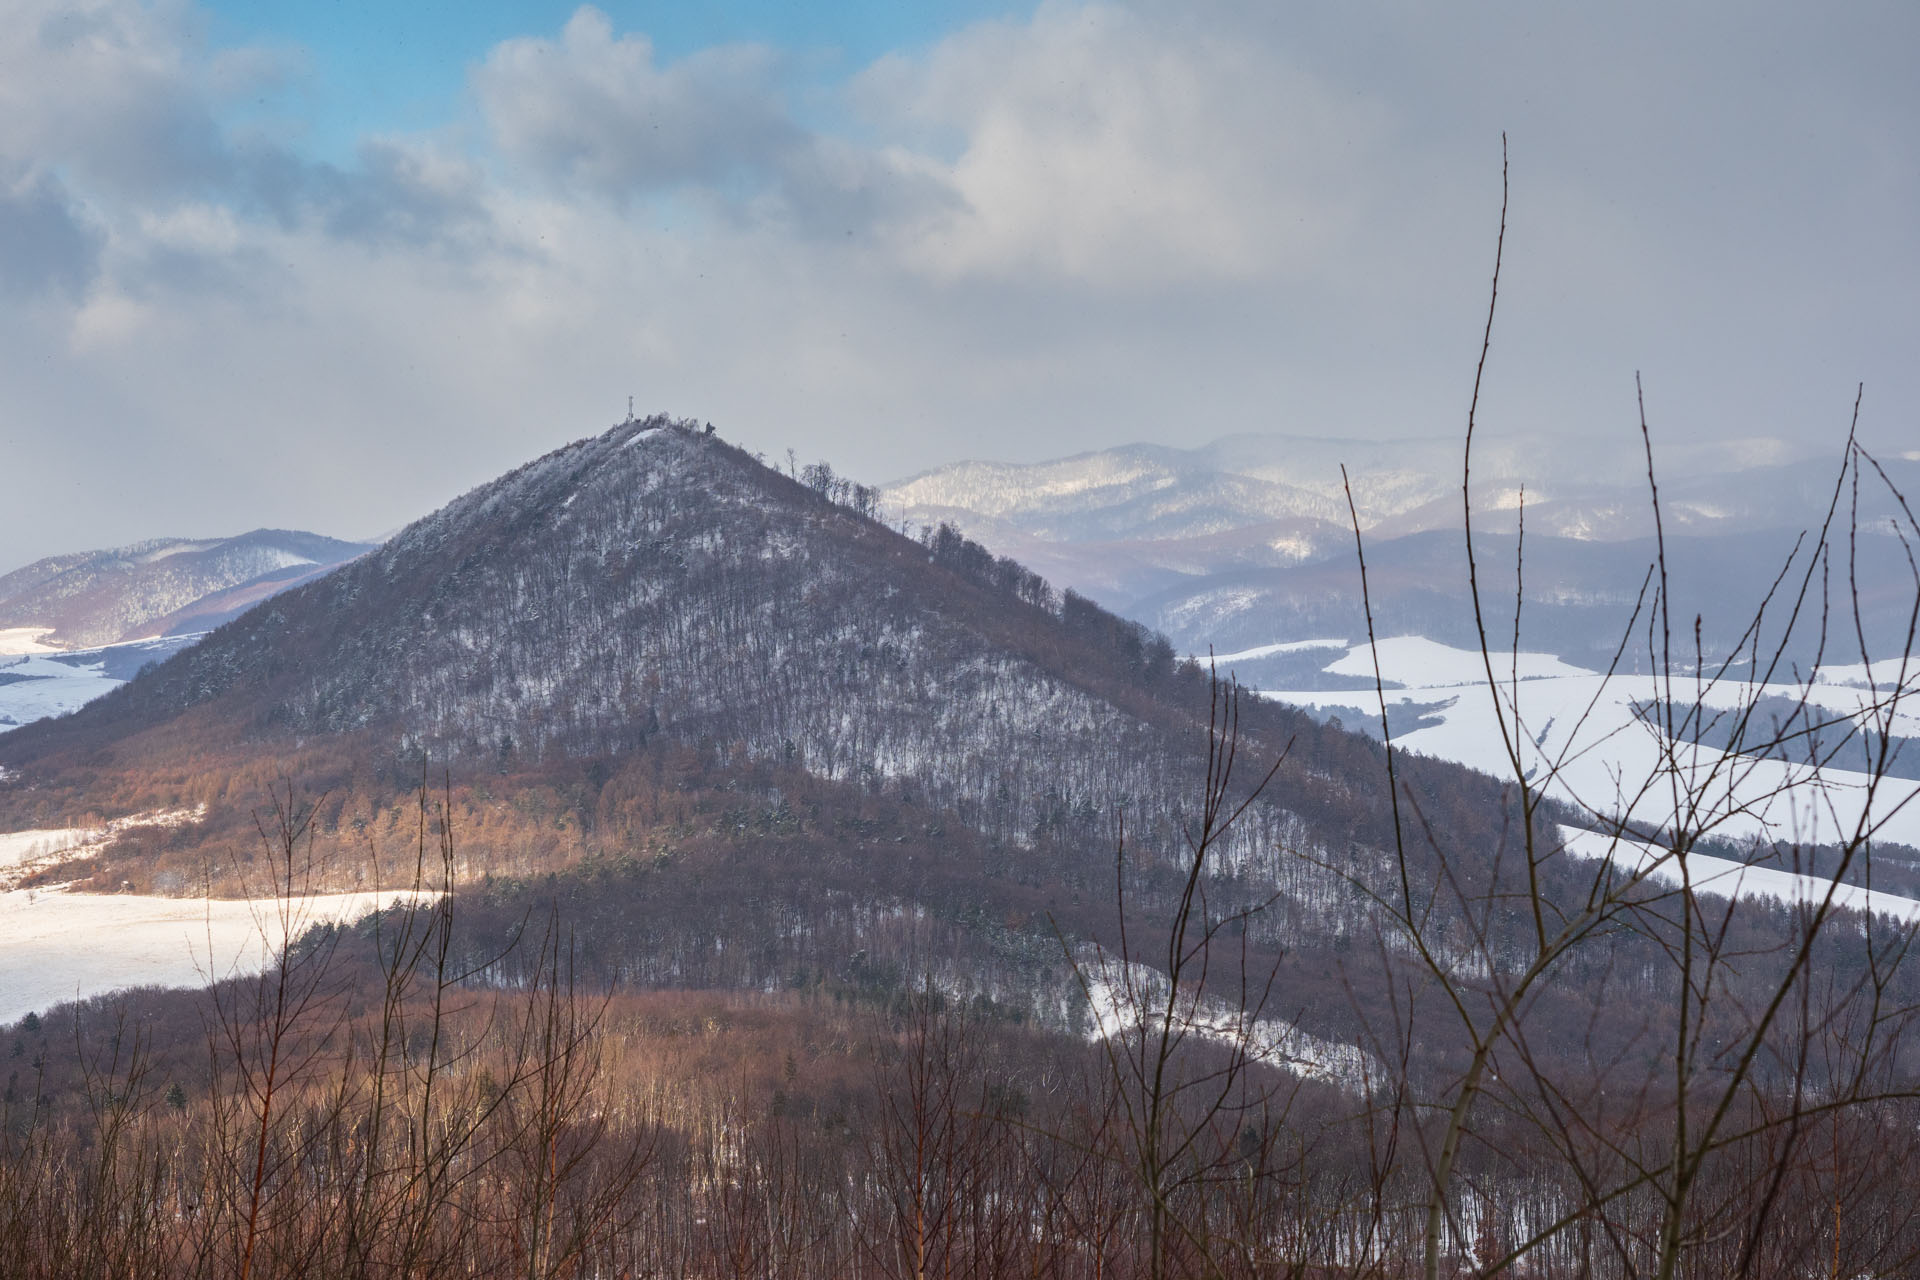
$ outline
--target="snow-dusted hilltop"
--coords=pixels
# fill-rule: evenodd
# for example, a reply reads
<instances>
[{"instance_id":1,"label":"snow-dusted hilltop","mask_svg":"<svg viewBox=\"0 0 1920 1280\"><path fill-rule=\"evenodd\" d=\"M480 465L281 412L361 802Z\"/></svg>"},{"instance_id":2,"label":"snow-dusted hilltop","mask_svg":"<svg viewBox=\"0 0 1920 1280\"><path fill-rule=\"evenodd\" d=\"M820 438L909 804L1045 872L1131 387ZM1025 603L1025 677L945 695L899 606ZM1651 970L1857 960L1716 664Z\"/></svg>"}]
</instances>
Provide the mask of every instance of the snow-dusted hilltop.
<instances>
[{"instance_id":1,"label":"snow-dusted hilltop","mask_svg":"<svg viewBox=\"0 0 1920 1280\"><path fill-rule=\"evenodd\" d=\"M1166 687L1175 679L1171 650L1100 610L1066 611L1038 579L970 558L979 548L920 544L697 429L656 419L621 426L532 462L403 530L380 549L277 598L73 716L0 736L3 764L29 779L110 742L123 760L141 757L143 732L178 751L183 733L206 751L265 751L284 741L339 734L504 769L638 750L652 740L732 742L745 758L783 762L825 779L903 785L1006 836L1031 830L1064 795L1091 813L1107 812L1127 790L1167 793L1168 746L1132 686Z\"/></svg>"},{"instance_id":2,"label":"snow-dusted hilltop","mask_svg":"<svg viewBox=\"0 0 1920 1280\"><path fill-rule=\"evenodd\" d=\"M296 531L260 530L222 539L155 539L129 546L50 557L0 576L0 653L97 647L125 641L205 631L274 593L322 573L368 550L367 546Z\"/></svg>"}]
</instances>

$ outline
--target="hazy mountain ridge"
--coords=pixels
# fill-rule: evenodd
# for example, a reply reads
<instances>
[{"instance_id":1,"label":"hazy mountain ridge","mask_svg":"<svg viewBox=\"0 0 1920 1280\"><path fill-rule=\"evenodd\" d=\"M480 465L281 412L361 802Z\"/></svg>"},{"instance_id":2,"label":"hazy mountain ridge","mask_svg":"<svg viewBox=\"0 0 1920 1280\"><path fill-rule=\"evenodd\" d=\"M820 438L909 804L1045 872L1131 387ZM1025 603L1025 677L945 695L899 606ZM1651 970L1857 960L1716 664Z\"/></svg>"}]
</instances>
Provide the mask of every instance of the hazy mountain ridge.
<instances>
[{"instance_id":1,"label":"hazy mountain ridge","mask_svg":"<svg viewBox=\"0 0 1920 1280\"><path fill-rule=\"evenodd\" d=\"M364 553L369 547L305 532L264 529L222 539L153 539L127 546L46 558L0 577L0 628L48 628L44 642L66 648L86 648L207 628L259 599Z\"/></svg>"},{"instance_id":2,"label":"hazy mountain ridge","mask_svg":"<svg viewBox=\"0 0 1920 1280\"><path fill-rule=\"evenodd\" d=\"M1365 441L1278 434L1240 434L1190 449L1133 444L1032 464L960 461L884 486L883 498L913 521L919 511L961 510L1061 542L1214 533L1263 520L1310 518L1349 526L1348 483L1364 530L1393 522L1393 533L1413 532L1458 521L1462 462L1457 441L1425 439ZM1645 512L1645 461L1637 438L1609 442L1489 438L1475 446L1476 501L1490 513L1514 508L1524 485L1528 501L1562 536L1627 537L1650 533L1650 527L1620 526L1620 516ZM1695 476L1670 495L1677 517L1708 521L1736 518L1726 479L1772 470L1780 481L1765 488L1798 485L1808 474L1786 443L1761 438L1684 446L1658 453L1675 474Z\"/></svg>"},{"instance_id":3,"label":"hazy mountain ridge","mask_svg":"<svg viewBox=\"0 0 1920 1280\"><path fill-rule=\"evenodd\" d=\"M1374 579L1376 619L1384 634L1417 633L1461 645L1475 634L1463 594L1461 460L1457 445L1433 441L1354 442L1279 436L1236 436L1191 450L1132 446L1029 466L961 462L888 487L883 494L908 523L945 521L1170 636L1186 652L1229 651L1302 638L1359 636L1364 630L1353 530L1339 468L1345 461ZM1510 630L1516 530L1524 513L1527 547L1525 623L1537 645L1600 662L1628 615L1653 554L1654 518L1639 441L1551 443L1537 448L1495 439L1474 448L1475 528L1499 580L1493 612ZM1663 525L1685 609L1706 614L1708 645L1731 645L1799 533L1817 524L1833 497L1837 459L1807 458L1777 440L1739 440L1655 448ZM1858 516L1871 575L1900 574L1901 554L1882 530L1895 505L1885 494L1868 494ZM1894 456L1880 462L1904 493L1920 492L1920 465ZM1897 631L1899 618L1873 620Z\"/></svg>"}]
</instances>

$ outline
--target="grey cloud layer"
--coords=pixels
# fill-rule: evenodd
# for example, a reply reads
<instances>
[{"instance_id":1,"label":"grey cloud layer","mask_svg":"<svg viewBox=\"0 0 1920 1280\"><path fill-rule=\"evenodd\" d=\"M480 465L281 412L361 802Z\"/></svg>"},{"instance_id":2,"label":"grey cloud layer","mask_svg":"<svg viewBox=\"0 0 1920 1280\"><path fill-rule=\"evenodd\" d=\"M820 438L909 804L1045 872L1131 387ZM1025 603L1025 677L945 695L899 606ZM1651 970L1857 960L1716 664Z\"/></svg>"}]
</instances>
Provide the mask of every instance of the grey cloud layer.
<instances>
[{"instance_id":1,"label":"grey cloud layer","mask_svg":"<svg viewBox=\"0 0 1920 1280\"><path fill-rule=\"evenodd\" d=\"M76 297L94 276L101 249L102 235L89 225L60 182L43 172L30 175L11 185L0 185L0 286L16 298L34 297L52 289Z\"/></svg>"},{"instance_id":2,"label":"grey cloud layer","mask_svg":"<svg viewBox=\"0 0 1920 1280\"><path fill-rule=\"evenodd\" d=\"M496 147L518 171L539 176L567 198L602 198L620 205L674 193L697 192L707 213L737 222L772 223L809 235L871 234L952 210L958 194L906 155L825 136L798 124L785 97L786 58L764 46L735 46L703 51L665 68L656 64L651 43L641 34L617 34L603 13L583 7L555 39L519 38L499 46L473 76L473 89Z\"/></svg>"},{"instance_id":3,"label":"grey cloud layer","mask_svg":"<svg viewBox=\"0 0 1920 1280\"><path fill-rule=\"evenodd\" d=\"M529 171L615 197L643 194L692 182L722 186L737 178L756 182L805 137L788 115L776 89L777 54L762 47L732 47L700 52L666 69L655 65L651 43L642 34L616 35L606 15L582 8L554 41L530 36L500 45L472 77L476 95L503 155Z\"/></svg>"},{"instance_id":4,"label":"grey cloud layer","mask_svg":"<svg viewBox=\"0 0 1920 1280\"><path fill-rule=\"evenodd\" d=\"M873 480L968 455L1032 458L1142 438L1184 442L1243 429L1384 435L1457 430L1490 258L1502 128L1516 156L1510 271L1489 408L1504 429L1625 435L1633 370L1646 368L1659 424L1677 435L1820 434L1842 418L1854 379L1869 380L1869 432L1910 440L1914 423L1920 91L1898 61L1920 29L1905 6L1617 6L1564 13L1516 3L1462 13L1422 4L1044 3L1029 19L985 23L869 67L820 96L789 51L730 46L664 62L646 38L584 8L561 29L504 42L470 71L471 110L434 135L369 138L346 168L304 157L294 122L236 122L235 96L295 73L261 51L209 51L185 4L7 2L0 14L0 372L13 392L0 440L13 472L61 480L22 487L0 513L0 562L86 545L281 523L365 536L639 403L707 417L769 453L790 445Z\"/></svg>"}]
</instances>

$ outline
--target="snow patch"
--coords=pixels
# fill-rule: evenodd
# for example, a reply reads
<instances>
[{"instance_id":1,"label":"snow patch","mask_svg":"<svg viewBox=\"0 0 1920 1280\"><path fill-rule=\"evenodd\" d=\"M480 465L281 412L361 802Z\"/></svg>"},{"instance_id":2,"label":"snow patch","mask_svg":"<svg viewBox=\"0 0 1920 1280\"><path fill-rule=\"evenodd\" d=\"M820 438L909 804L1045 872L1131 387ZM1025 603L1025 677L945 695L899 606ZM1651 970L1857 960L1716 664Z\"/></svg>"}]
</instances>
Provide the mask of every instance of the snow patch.
<instances>
[{"instance_id":1,"label":"snow patch","mask_svg":"<svg viewBox=\"0 0 1920 1280\"><path fill-rule=\"evenodd\" d=\"M1280 1018L1256 1017L1220 998L1183 996L1174 1002L1174 1037L1192 1036L1230 1046L1242 1046L1251 1060L1362 1093L1385 1074L1379 1063L1356 1046L1316 1037ZM1166 975L1138 961L1124 962L1094 944L1079 948L1075 957L1095 1024L1089 1036L1094 1039L1119 1039L1158 1034L1169 985Z\"/></svg>"},{"instance_id":2,"label":"snow patch","mask_svg":"<svg viewBox=\"0 0 1920 1280\"><path fill-rule=\"evenodd\" d=\"M1380 673L1385 679L1407 686L1428 689L1486 682L1486 666L1479 651L1459 649L1415 635L1382 638L1377 644ZM1493 654L1493 669L1496 680L1535 680L1552 677L1593 675L1591 671L1564 663L1554 655L1521 651L1517 656L1508 651ZM1373 648L1360 644L1324 669L1331 674L1371 677L1376 673Z\"/></svg>"},{"instance_id":3,"label":"snow patch","mask_svg":"<svg viewBox=\"0 0 1920 1280\"><path fill-rule=\"evenodd\" d=\"M154 563L183 554L204 552L219 545L218 541L176 541L159 546L132 557L134 562L140 564Z\"/></svg>"},{"instance_id":4,"label":"snow patch","mask_svg":"<svg viewBox=\"0 0 1920 1280\"><path fill-rule=\"evenodd\" d=\"M1349 642L1343 638L1335 639L1329 638L1273 643L1227 654L1214 655L1213 660L1216 664L1252 661L1280 654L1322 649L1338 649L1344 652L1349 648ZM1194 655L1198 661L1202 655Z\"/></svg>"}]
</instances>

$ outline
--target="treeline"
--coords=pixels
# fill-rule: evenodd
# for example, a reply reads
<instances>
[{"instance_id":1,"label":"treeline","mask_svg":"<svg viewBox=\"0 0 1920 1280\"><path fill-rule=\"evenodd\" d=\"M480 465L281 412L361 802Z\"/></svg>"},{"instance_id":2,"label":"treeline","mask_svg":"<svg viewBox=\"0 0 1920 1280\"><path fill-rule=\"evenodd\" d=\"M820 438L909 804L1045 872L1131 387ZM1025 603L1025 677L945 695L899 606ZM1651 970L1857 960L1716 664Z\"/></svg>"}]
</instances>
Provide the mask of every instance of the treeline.
<instances>
[{"instance_id":1,"label":"treeline","mask_svg":"<svg viewBox=\"0 0 1920 1280\"><path fill-rule=\"evenodd\" d=\"M1058 617L1068 634L1100 653L1116 660L1122 669L1150 684L1170 678L1176 667L1176 652L1168 639L1140 623L1120 617L1069 587L1057 597L1048 581L1009 556L996 557L984 546L965 537L957 527L945 521L921 529L919 539L934 563L1000 595ZM1197 663L1180 664L1183 673L1193 680L1201 674Z\"/></svg>"},{"instance_id":2,"label":"treeline","mask_svg":"<svg viewBox=\"0 0 1920 1280\"><path fill-rule=\"evenodd\" d=\"M801 468L796 475L799 482L828 501L869 519L877 518L879 493L876 488L856 482L847 477L836 474L829 463L822 461Z\"/></svg>"},{"instance_id":3,"label":"treeline","mask_svg":"<svg viewBox=\"0 0 1920 1280\"><path fill-rule=\"evenodd\" d=\"M1246 1278L1281 1276L1393 1280L1420 1275L1430 1124L1385 1079L1362 1093L1302 1081L1256 1063L1219 1089L1152 1112L1100 1044L1046 1035L964 1010L925 985L875 1000L703 993L605 996L569 979L565 950L529 941L542 958L533 979L506 991L444 986L425 912L412 922L389 915L384 937L312 938L260 981L146 999L134 1013L99 1000L16 1031L0 1120L0 1273L23 1280L200 1277L861 1277ZM1906 1193L1920 1158L1920 1109L1891 1102L1876 1113L1834 1116L1803 1136L1766 1130L1729 1144L1697 1180L1686 1230L1700 1240L1672 1274L1685 1280L1749 1276L1900 1274L1920 1256L1920 1212ZM1471 1158L1438 1274L1604 1279L1640 1275L1666 1206L1654 1184L1594 1205L1592 1190L1521 1116L1488 1125L1531 1170ZM1647 1113L1597 1114L1594 1136L1631 1153L1658 1136ZM1187 1081L1217 1076L1226 1051L1196 1043L1175 1064ZM1141 1177L1154 1143L1178 1153L1156 1186ZM1558 1222L1556 1237L1503 1266L1508 1254ZM423 963L401 976L393 964L412 954Z\"/></svg>"}]
</instances>

